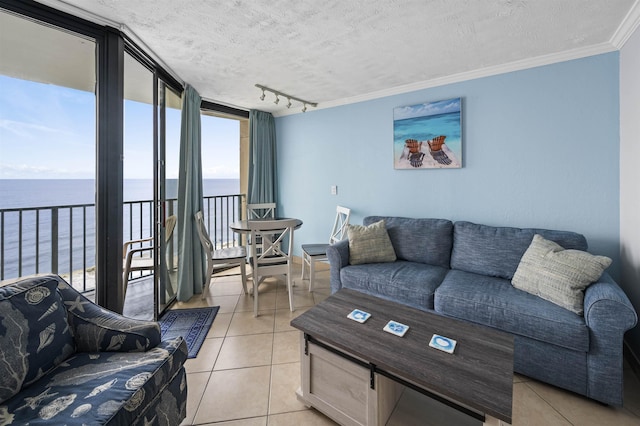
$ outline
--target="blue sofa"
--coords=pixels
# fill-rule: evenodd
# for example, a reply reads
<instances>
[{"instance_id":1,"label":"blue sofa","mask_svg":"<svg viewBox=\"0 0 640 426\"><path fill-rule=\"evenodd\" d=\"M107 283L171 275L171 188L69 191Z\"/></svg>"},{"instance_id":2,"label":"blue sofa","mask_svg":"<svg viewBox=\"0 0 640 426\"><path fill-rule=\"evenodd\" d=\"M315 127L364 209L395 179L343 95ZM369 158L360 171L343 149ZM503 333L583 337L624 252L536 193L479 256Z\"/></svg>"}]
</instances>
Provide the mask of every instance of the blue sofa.
<instances>
[{"instance_id":1,"label":"blue sofa","mask_svg":"<svg viewBox=\"0 0 640 426\"><path fill-rule=\"evenodd\" d=\"M89 301L57 275L29 277L0 287L0 424L131 425L179 425L186 415L186 374L183 365L187 358L187 347L181 337L161 342L159 323L134 320L110 312Z\"/></svg>"},{"instance_id":2,"label":"blue sofa","mask_svg":"<svg viewBox=\"0 0 640 426\"><path fill-rule=\"evenodd\" d=\"M626 295L606 272L584 291L584 317L555 304L514 287L510 282L535 233L566 248L587 251L587 242L584 236L573 232L489 226L441 219L413 219L397 217L369 216L362 223L368 225L383 219L397 258L396 262L349 265L349 241L344 240L329 247L327 253L330 264L331 293L343 288L349 288L424 310L480 324L511 333L514 337L514 371L611 405L621 406L623 401L623 337L626 331L637 324L637 315Z\"/></svg>"}]
</instances>

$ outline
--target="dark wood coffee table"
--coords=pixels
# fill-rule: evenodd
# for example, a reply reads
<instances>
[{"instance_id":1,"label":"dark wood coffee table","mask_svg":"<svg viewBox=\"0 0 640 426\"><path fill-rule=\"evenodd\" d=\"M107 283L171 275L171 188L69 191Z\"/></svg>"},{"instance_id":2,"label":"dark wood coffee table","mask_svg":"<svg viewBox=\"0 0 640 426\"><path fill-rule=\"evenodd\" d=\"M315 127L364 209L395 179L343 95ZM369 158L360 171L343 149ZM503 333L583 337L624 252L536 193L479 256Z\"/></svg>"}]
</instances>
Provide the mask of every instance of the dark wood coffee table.
<instances>
[{"instance_id":1,"label":"dark wood coffee table","mask_svg":"<svg viewBox=\"0 0 640 426\"><path fill-rule=\"evenodd\" d=\"M404 387L409 387L447 404L487 424L510 424L512 419L513 365L513 339L511 335L482 326L437 315L344 288L291 321L291 325L301 331L301 387L297 397L308 406L312 406L343 425L384 425L392 412ZM428 346L433 334L445 336L457 341L454 353L449 354ZM409 326L407 333L401 338L382 330L390 319ZM363 325L346 317L353 309L360 309L372 315Z\"/></svg>"}]
</instances>

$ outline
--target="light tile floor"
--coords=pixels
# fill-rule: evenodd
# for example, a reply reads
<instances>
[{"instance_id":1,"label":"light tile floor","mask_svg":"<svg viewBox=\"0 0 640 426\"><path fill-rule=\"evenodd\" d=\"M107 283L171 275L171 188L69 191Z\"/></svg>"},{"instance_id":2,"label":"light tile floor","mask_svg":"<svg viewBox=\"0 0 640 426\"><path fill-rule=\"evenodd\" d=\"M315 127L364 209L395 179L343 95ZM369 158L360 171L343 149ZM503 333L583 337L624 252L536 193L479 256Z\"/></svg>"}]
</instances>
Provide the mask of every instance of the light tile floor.
<instances>
[{"instance_id":1,"label":"light tile floor","mask_svg":"<svg viewBox=\"0 0 640 426\"><path fill-rule=\"evenodd\" d=\"M308 281L301 281L299 264L295 272L294 302L296 309L293 313L289 311L287 292L283 279L270 279L260 286L260 316L253 318L253 297L242 294L241 278L232 271L215 276L205 299L196 294L189 302L175 304L174 308L221 306L197 358L188 360L186 364L188 389L187 416L182 425L203 425L268 426L293 425L299 426L336 425L333 421L313 409L308 409L296 399L295 392L300 384L300 360L297 331L289 325L290 320L330 295L328 268L317 271L315 291L308 293ZM625 368L625 407L611 408L583 397L519 375L514 375L513 425L595 425L640 425L640 382L630 369ZM408 409L402 414L395 412L388 425L409 425L432 424L419 408L427 405L419 402L421 395L416 395L415 410Z\"/></svg>"}]
</instances>

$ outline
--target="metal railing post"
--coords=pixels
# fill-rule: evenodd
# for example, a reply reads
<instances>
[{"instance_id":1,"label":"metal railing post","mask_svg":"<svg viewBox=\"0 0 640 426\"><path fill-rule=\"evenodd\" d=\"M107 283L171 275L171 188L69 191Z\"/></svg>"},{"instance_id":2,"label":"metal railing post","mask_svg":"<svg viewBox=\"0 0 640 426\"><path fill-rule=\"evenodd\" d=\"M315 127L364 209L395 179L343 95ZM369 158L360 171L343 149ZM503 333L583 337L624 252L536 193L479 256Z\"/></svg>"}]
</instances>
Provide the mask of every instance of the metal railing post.
<instances>
[{"instance_id":1,"label":"metal railing post","mask_svg":"<svg viewBox=\"0 0 640 426\"><path fill-rule=\"evenodd\" d=\"M58 274L58 236L58 212L59 212L57 207L53 207L51 213L51 273Z\"/></svg>"}]
</instances>

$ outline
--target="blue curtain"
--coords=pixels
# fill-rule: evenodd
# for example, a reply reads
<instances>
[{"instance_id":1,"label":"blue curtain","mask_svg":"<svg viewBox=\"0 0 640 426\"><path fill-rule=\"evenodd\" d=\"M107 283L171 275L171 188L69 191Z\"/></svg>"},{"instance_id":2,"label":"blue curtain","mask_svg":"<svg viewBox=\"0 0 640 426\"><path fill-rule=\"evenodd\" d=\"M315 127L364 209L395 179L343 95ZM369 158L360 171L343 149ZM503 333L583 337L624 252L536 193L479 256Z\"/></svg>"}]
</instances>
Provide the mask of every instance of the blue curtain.
<instances>
[{"instance_id":1,"label":"blue curtain","mask_svg":"<svg viewBox=\"0 0 640 426\"><path fill-rule=\"evenodd\" d=\"M248 203L260 203L277 202L277 162L275 122L271 113L255 110L250 110L249 118L250 122L249 141L249 158Z\"/></svg>"},{"instance_id":2,"label":"blue curtain","mask_svg":"<svg viewBox=\"0 0 640 426\"><path fill-rule=\"evenodd\" d=\"M194 218L194 214L203 208L202 170L201 155L201 127L200 114L201 96L188 84L183 93L179 169L177 229L178 233L178 279L177 300L182 301L187 301L195 294L202 293L204 278L206 274L206 265L203 250L198 236Z\"/></svg>"}]
</instances>

